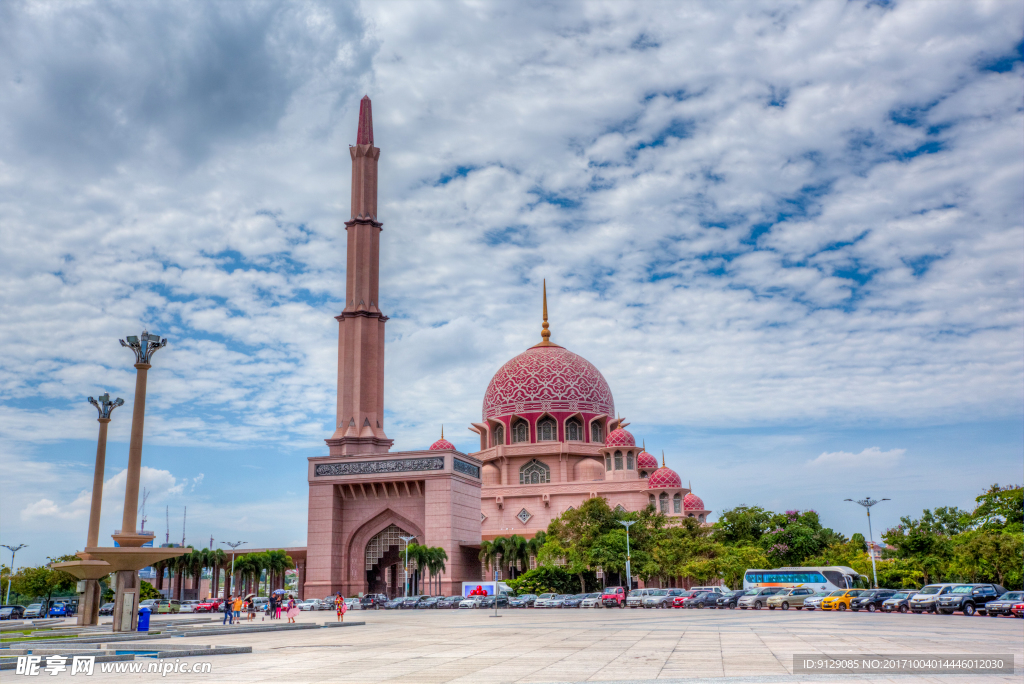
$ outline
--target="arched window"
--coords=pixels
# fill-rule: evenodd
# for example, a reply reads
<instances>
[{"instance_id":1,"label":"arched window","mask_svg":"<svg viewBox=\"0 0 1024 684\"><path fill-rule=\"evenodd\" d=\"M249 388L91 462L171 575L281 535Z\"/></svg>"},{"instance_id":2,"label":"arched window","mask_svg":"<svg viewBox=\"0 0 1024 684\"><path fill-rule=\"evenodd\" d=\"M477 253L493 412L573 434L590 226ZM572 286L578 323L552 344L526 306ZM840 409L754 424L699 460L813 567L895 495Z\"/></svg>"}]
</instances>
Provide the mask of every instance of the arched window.
<instances>
[{"instance_id":1,"label":"arched window","mask_svg":"<svg viewBox=\"0 0 1024 684\"><path fill-rule=\"evenodd\" d=\"M660 512L668 514L668 507L669 497L666 492L662 492L659 497L659 504Z\"/></svg>"},{"instance_id":2,"label":"arched window","mask_svg":"<svg viewBox=\"0 0 1024 684\"><path fill-rule=\"evenodd\" d=\"M687 517L692 518L693 518L696 516L692 513L691 513L687 515Z\"/></svg>"},{"instance_id":3,"label":"arched window","mask_svg":"<svg viewBox=\"0 0 1024 684\"><path fill-rule=\"evenodd\" d=\"M591 441L597 443L602 443L604 440L603 435L603 431L602 427L599 422L596 421L591 424Z\"/></svg>"},{"instance_id":4,"label":"arched window","mask_svg":"<svg viewBox=\"0 0 1024 684\"><path fill-rule=\"evenodd\" d=\"M623 470L623 460L621 451L615 451L614 458L615 470Z\"/></svg>"},{"instance_id":5,"label":"arched window","mask_svg":"<svg viewBox=\"0 0 1024 684\"><path fill-rule=\"evenodd\" d=\"M615 508L614 510L619 513L626 512L626 508L621 504L618 504Z\"/></svg>"},{"instance_id":6,"label":"arched window","mask_svg":"<svg viewBox=\"0 0 1024 684\"><path fill-rule=\"evenodd\" d=\"M605 460L606 470L611 472L612 468L612 457L610 453L605 453Z\"/></svg>"},{"instance_id":7,"label":"arched window","mask_svg":"<svg viewBox=\"0 0 1024 684\"><path fill-rule=\"evenodd\" d=\"M680 493L676 493L673 497L673 513L682 513L682 497Z\"/></svg>"},{"instance_id":8,"label":"arched window","mask_svg":"<svg viewBox=\"0 0 1024 684\"><path fill-rule=\"evenodd\" d=\"M647 478L649 477L649 473L646 471L640 471L640 477L643 478Z\"/></svg>"},{"instance_id":9,"label":"arched window","mask_svg":"<svg viewBox=\"0 0 1024 684\"><path fill-rule=\"evenodd\" d=\"M550 418L545 418L538 423L538 441L553 441L557 440L557 429L555 421Z\"/></svg>"},{"instance_id":10,"label":"arched window","mask_svg":"<svg viewBox=\"0 0 1024 684\"><path fill-rule=\"evenodd\" d=\"M700 514L699 516L698 514L698 521L702 523L705 522L705 516L704 514Z\"/></svg>"},{"instance_id":11,"label":"arched window","mask_svg":"<svg viewBox=\"0 0 1024 684\"><path fill-rule=\"evenodd\" d=\"M627 451L627 463L626 468L630 470L635 469L635 459L633 451Z\"/></svg>"},{"instance_id":12,"label":"arched window","mask_svg":"<svg viewBox=\"0 0 1024 684\"><path fill-rule=\"evenodd\" d=\"M520 468L520 484L541 484L550 482L550 468L545 464L533 458L532 460Z\"/></svg>"},{"instance_id":13,"label":"arched window","mask_svg":"<svg viewBox=\"0 0 1024 684\"><path fill-rule=\"evenodd\" d=\"M566 422L566 437L567 441L583 441L584 439L583 427L579 420L573 418Z\"/></svg>"},{"instance_id":14,"label":"arched window","mask_svg":"<svg viewBox=\"0 0 1024 684\"><path fill-rule=\"evenodd\" d=\"M493 446L504 445L505 441L504 434L504 426L499 425L494 428L493 433Z\"/></svg>"},{"instance_id":15,"label":"arched window","mask_svg":"<svg viewBox=\"0 0 1024 684\"><path fill-rule=\"evenodd\" d=\"M649 494L649 505L653 507L654 505L655 507L655 498L653 494Z\"/></svg>"},{"instance_id":16,"label":"arched window","mask_svg":"<svg viewBox=\"0 0 1024 684\"><path fill-rule=\"evenodd\" d=\"M519 419L512 427L512 443L524 443L529 442L529 425L524 421Z\"/></svg>"}]
</instances>

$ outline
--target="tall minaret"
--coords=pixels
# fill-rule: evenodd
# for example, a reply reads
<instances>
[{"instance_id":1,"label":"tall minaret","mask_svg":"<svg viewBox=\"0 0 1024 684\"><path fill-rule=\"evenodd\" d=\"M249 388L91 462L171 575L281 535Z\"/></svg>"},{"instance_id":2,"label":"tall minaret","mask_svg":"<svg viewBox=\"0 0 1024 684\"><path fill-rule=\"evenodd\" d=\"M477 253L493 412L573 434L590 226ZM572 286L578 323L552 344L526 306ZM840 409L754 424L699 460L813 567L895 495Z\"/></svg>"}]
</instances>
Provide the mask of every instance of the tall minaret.
<instances>
[{"instance_id":1,"label":"tall minaret","mask_svg":"<svg viewBox=\"0 0 1024 684\"><path fill-rule=\"evenodd\" d=\"M378 309L379 261L379 236L383 226L377 219L377 167L380 150L374 146L370 98L365 96L361 101L356 145L349 148L352 160L351 219L345 223L348 234L347 245L346 304L342 313L335 318L339 321L338 391L336 431L327 442L331 456L387 452L393 444L383 430L384 351L385 323L388 319Z\"/></svg>"}]
</instances>

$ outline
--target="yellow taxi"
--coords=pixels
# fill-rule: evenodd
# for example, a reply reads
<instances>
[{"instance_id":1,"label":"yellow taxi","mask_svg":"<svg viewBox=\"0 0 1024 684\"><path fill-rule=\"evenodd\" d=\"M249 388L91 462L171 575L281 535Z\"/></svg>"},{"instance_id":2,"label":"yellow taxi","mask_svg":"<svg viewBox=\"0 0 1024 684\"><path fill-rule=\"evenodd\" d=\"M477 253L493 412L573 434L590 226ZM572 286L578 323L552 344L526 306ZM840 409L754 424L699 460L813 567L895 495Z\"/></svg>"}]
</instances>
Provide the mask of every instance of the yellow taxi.
<instances>
[{"instance_id":1,"label":"yellow taxi","mask_svg":"<svg viewBox=\"0 0 1024 684\"><path fill-rule=\"evenodd\" d=\"M861 589L846 589L844 590L836 590L822 600L820 606L821 610L833 610L844 611L850 609L850 603L852 599L862 594L867 590Z\"/></svg>"}]
</instances>

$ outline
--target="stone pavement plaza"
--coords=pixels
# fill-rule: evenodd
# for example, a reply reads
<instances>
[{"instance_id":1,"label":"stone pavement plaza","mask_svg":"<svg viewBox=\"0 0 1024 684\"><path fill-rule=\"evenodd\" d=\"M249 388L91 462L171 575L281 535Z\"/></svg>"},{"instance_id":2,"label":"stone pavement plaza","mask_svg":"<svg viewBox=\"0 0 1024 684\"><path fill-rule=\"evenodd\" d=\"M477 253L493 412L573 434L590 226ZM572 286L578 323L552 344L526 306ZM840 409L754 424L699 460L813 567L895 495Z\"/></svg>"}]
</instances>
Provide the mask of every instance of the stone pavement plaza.
<instances>
[{"instance_id":1,"label":"stone pavement plaza","mask_svg":"<svg viewBox=\"0 0 1024 684\"><path fill-rule=\"evenodd\" d=\"M575 610L504 610L499 618L484 610L349 611L347 621L366 621L366 626L202 637L205 644L253 646L253 654L208 657L213 675L169 674L166 679L234 682L402 682L486 684L504 682L577 682L704 681L727 682L910 681L1021 682L1024 663L1024 620L1005 618L820 612L579 609ZM1014 654L1016 669L1013 675L824 675L793 675L793 654L797 653L859 654ZM101 675L98 670L89 680L151 680L155 675ZM335 621L333 612L302 612L300 622Z\"/></svg>"}]
</instances>

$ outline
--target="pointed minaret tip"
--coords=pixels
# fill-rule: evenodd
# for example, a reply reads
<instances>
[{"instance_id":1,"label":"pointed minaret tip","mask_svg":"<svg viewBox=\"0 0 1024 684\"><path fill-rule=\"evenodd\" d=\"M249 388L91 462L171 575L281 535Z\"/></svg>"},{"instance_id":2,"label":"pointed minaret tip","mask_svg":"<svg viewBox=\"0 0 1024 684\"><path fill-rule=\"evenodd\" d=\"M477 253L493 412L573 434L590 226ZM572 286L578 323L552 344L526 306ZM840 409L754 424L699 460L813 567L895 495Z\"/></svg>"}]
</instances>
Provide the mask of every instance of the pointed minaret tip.
<instances>
[{"instance_id":1,"label":"pointed minaret tip","mask_svg":"<svg viewBox=\"0 0 1024 684\"><path fill-rule=\"evenodd\" d=\"M443 429L443 425L442 423L441 430L441 437L442 441L444 438Z\"/></svg>"},{"instance_id":2,"label":"pointed minaret tip","mask_svg":"<svg viewBox=\"0 0 1024 684\"><path fill-rule=\"evenodd\" d=\"M663 468L666 467L664 450L662 450L662 466Z\"/></svg>"},{"instance_id":3,"label":"pointed minaret tip","mask_svg":"<svg viewBox=\"0 0 1024 684\"><path fill-rule=\"evenodd\" d=\"M543 281L543 319L541 336L542 334L542 341L536 345L536 347L551 346L560 346L551 342L550 339L551 333L549 329L546 290L546 278Z\"/></svg>"},{"instance_id":4,"label":"pointed minaret tip","mask_svg":"<svg viewBox=\"0 0 1024 684\"><path fill-rule=\"evenodd\" d=\"M356 144L361 145L366 144L373 145L373 131L371 101L368 96L364 96L360 103L360 110Z\"/></svg>"}]
</instances>

